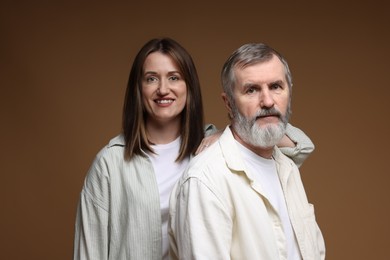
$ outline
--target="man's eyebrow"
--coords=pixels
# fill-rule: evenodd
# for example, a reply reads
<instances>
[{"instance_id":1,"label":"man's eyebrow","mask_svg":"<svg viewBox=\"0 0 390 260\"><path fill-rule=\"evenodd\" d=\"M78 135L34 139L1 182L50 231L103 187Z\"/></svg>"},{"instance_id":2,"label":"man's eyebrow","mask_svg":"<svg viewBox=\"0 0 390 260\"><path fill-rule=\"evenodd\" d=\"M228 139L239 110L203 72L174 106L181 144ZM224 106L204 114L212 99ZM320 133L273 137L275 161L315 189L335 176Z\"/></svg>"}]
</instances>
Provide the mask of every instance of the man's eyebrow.
<instances>
[{"instance_id":1,"label":"man's eyebrow","mask_svg":"<svg viewBox=\"0 0 390 260\"><path fill-rule=\"evenodd\" d=\"M259 85L260 84L249 82L247 83L246 83L243 85L244 89L245 89L253 87L258 87Z\"/></svg>"},{"instance_id":2,"label":"man's eyebrow","mask_svg":"<svg viewBox=\"0 0 390 260\"><path fill-rule=\"evenodd\" d=\"M282 86L286 83L282 80L275 80L277 81L273 81L268 84L270 86L277 84Z\"/></svg>"}]
</instances>

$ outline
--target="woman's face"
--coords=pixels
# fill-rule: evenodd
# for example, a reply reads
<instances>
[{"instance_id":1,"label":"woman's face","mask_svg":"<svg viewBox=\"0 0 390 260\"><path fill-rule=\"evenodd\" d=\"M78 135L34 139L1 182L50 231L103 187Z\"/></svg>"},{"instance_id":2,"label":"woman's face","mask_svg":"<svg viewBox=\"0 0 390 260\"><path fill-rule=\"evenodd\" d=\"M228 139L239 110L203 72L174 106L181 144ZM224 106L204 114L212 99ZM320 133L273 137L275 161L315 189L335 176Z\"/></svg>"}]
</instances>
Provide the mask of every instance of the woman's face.
<instances>
[{"instance_id":1,"label":"woman's face","mask_svg":"<svg viewBox=\"0 0 390 260\"><path fill-rule=\"evenodd\" d=\"M142 90L143 103L148 114L148 120L152 120L160 124L166 124L174 122L180 122L180 115L186 105L187 89L186 84L182 75L177 66L170 56L167 55L160 52L153 52L147 56L143 67Z\"/></svg>"}]
</instances>

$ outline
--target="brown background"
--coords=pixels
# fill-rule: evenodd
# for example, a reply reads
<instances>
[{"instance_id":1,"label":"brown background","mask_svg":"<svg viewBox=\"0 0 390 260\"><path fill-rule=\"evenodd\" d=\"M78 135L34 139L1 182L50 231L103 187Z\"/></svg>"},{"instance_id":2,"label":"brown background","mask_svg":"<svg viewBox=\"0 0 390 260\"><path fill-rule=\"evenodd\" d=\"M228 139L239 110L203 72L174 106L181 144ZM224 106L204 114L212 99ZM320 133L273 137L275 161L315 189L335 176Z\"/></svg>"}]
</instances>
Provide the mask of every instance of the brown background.
<instances>
[{"instance_id":1,"label":"brown background","mask_svg":"<svg viewBox=\"0 0 390 260\"><path fill-rule=\"evenodd\" d=\"M265 42L282 52L289 62L294 78L293 111L292 123L304 130L316 144L316 150L300 170L302 174L310 201L315 204L317 217L327 243L327 259L388 259L389 235L389 160L389 75L389 9L380 1L342 3L325 1L302 3L297 1L266 3L259 1L238 1L234 4L223 1L147 1L135 4L130 1L108 3L69 1L26 1L2 2L0 10L1 160L1 176L0 253L2 259L70 259L72 254L73 232L76 205L86 172L98 150L120 131L122 104L130 66L135 54L143 44L152 37L169 36L180 42L193 55L201 80L207 122L211 122L222 128L228 122L220 95L219 73L223 62L234 49L247 42Z\"/></svg>"}]
</instances>

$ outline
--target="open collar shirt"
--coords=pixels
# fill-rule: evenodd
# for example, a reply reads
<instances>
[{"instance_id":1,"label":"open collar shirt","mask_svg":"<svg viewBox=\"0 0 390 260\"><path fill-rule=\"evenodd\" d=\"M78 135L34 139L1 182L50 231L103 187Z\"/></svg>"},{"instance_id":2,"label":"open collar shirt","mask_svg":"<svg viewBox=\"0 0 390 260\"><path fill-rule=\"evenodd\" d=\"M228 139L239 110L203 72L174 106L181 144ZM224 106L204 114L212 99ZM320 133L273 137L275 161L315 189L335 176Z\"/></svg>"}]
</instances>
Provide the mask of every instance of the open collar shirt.
<instances>
[{"instance_id":1,"label":"open collar shirt","mask_svg":"<svg viewBox=\"0 0 390 260\"><path fill-rule=\"evenodd\" d=\"M98 153L87 175L81 194L77 212L74 248L74 260L114 260L147 259L162 260L162 240L160 203L157 183L152 163L147 156L135 155L130 162L124 160L124 139L121 135L111 140L109 144Z\"/></svg>"},{"instance_id":2,"label":"open collar shirt","mask_svg":"<svg viewBox=\"0 0 390 260\"><path fill-rule=\"evenodd\" d=\"M171 255L172 259L233 259L282 260L287 259L287 252L286 239L280 217L267 198L255 177L248 171L235 142L231 131L228 126L218 141L201 154L192 160L188 169L179 181L172 192L170 204L170 227ZM273 156L286 201L288 212L297 241L300 253L304 260L320 260L325 258L325 247L323 238L315 219L313 205L308 202L298 169L294 163L275 148Z\"/></svg>"},{"instance_id":3,"label":"open collar shirt","mask_svg":"<svg viewBox=\"0 0 390 260\"><path fill-rule=\"evenodd\" d=\"M109 142L96 156L86 176L78 204L75 227L74 247L73 260L137 260L141 259L150 260L159 260L163 259L162 238L162 224L159 189L152 162L145 152L143 155L135 155L130 161L124 160L125 141L123 135L118 135ZM205 136L217 131L214 125L205 125Z\"/></svg>"}]
</instances>

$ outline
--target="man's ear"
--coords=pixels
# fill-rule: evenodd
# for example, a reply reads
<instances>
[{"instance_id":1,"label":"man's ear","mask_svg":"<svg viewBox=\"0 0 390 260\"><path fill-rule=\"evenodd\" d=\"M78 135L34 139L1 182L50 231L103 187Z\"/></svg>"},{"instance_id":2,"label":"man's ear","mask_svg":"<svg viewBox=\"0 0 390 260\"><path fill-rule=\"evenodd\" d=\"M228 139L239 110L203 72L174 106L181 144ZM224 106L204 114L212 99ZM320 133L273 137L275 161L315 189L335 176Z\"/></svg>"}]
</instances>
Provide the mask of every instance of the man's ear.
<instances>
[{"instance_id":1,"label":"man's ear","mask_svg":"<svg viewBox=\"0 0 390 260\"><path fill-rule=\"evenodd\" d=\"M232 108L231 103L226 93L224 91L221 95L224 102L225 106L228 111L229 120L230 119L234 118L233 117Z\"/></svg>"}]
</instances>

